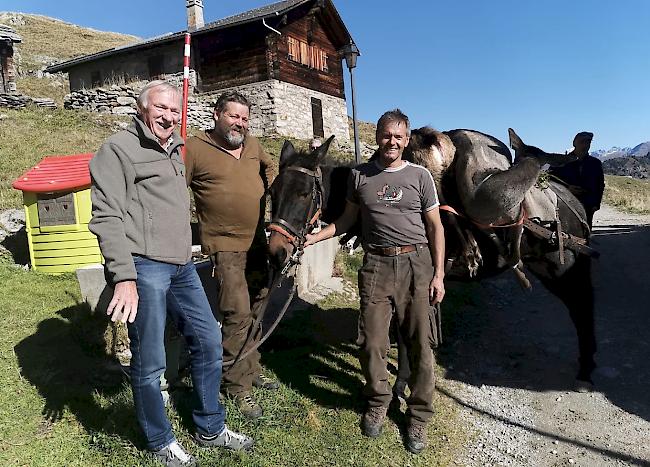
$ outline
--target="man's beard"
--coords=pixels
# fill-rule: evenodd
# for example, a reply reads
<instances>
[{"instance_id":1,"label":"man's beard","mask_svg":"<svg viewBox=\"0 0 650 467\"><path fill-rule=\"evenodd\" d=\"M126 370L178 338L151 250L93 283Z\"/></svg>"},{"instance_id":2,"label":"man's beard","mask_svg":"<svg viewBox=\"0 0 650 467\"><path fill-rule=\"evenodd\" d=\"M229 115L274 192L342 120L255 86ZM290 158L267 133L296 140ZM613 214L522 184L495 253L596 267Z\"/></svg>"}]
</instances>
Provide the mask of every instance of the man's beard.
<instances>
[{"instance_id":1,"label":"man's beard","mask_svg":"<svg viewBox=\"0 0 650 467\"><path fill-rule=\"evenodd\" d=\"M242 144L244 140L246 135L245 130L241 129L239 133L232 131L228 131L223 137L226 143L232 148L239 148Z\"/></svg>"}]
</instances>

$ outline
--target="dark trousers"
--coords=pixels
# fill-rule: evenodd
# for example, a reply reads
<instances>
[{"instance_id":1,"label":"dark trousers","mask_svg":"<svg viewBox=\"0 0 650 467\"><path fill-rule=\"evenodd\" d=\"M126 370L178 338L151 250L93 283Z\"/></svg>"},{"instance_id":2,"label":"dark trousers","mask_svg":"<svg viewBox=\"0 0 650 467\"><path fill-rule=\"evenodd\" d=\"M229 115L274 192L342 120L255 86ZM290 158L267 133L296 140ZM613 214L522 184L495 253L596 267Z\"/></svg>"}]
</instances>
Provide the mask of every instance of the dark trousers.
<instances>
[{"instance_id":1,"label":"dark trousers","mask_svg":"<svg viewBox=\"0 0 650 467\"><path fill-rule=\"evenodd\" d=\"M389 335L392 314L404 342L411 371L408 381L411 392L407 401L409 422L425 424L433 414L432 399L434 387L434 357L432 348L435 344L436 326L433 308L429 303L429 286L433 276L433 268L430 252L427 245L418 245L417 251L390 257L366 253L363 265L359 272L359 287L361 299L361 309L359 325L360 363L366 382L364 393L370 406L389 406L393 394L388 380L387 357L390 344Z\"/></svg>"},{"instance_id":2,"label":"dark trousers","mask_svg":"<svg viewBox=\"0 0 650 467\"><path fill-rule=\"evenodd\" d=\"M245 273L247 252L218 252L213 255L215 270L215 276L218 286L218 313L221 319L222 327L224 360L236 358L245 343L254 320L250 304L250 298ZM253 379L261 372L259 351L254 351L230 367L224 369L222 385L223 391L230 395L238 395L251 391Z\"/></svg>"}]
</instances>

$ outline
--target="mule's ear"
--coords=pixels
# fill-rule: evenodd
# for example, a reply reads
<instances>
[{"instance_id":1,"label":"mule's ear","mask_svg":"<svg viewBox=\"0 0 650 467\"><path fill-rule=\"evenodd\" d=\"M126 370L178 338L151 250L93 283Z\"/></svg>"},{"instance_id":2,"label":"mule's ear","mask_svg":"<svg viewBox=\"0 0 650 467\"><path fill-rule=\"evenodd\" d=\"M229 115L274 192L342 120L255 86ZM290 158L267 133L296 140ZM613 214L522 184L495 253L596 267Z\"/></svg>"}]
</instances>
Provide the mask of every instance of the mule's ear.
<instances>
[{"instance_id":1,"label":"mule's ear","mask_svg":"<svg viewBox=\"0 0 650 467\"><path fill-rule=\"evenodd\" d=\"M321 163L327 154L329 147L331 143L335 137L336 136L332 135L320 146L313 151L313 156L317 158L319 164Z\"/></svg>"},{"instance_id":2,"label":"mule's ear","mask_svg":"<svg viewBox=\"0 0 650 467\"><path fill-rule=\"evenodd\" d=\"M280 157L279 166L282 167L288 163L293 157L296 153L295 149L293 145L290 140L285 140L282 148Z\"/></svg>"},{"instance_id":3,"label":"mule's ear","mask_svg":"<svg viewBox=\"0 0 650 467\"><path fill-rule=\"evenodd\" d=\"M510 143L510 147L516 152L523 149L525 145L521 139L512 128L509 128L508 131Z\"/></svg>"}]
</instances>

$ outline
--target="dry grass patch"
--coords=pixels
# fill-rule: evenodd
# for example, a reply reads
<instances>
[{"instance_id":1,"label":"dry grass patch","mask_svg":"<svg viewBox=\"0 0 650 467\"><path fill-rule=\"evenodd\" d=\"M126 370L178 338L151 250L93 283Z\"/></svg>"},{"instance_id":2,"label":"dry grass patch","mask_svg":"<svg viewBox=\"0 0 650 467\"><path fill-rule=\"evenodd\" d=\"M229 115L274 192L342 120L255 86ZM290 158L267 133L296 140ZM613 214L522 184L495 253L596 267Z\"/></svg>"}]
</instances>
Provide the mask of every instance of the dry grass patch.
<instances>
[{"instance_id":1,"label":"dry grass patch","mask_svg":"<svg viewBox=\"0 0 650 467\"><path fill-rule=\"evenodd\" d=\"M104 50L138 41L139 37L111 32L105 32L79 26L46 16L17 13L11 15L18 15L24 24L12 24L11 26L22 38L22 43L18 45L18 51L20 55L19 71L23 76L26 72L39 70L45 65ZM0 14L1 23L7 14Z\"/></svg>"},{"instance_id":2,"label":"dry grass patch","mask_svg":"<svg viewBox=\"0 0 650 467\"><path fill-rule=\"evenodd\" d=\"M614 206L627 212L646 214L650 213L650 181L621 176L612 176L608 175L605 177L606 185L603 201L607 204Z\"/></svg>"},{"instance_id":3,"label":"dry grass patch","mask_svg":"<svg viewBox=\"0 0 650 467\"><path fill-rule=\"evenodd\" d=\"M359 140L364 143L368 145L372 146L376 145L376 124L368 122L361 121L357 121L357 127L359 135ZM349 131L352 138L353 135L353 122L352 118L348 117Z\"/></svg>"}]
</instances>

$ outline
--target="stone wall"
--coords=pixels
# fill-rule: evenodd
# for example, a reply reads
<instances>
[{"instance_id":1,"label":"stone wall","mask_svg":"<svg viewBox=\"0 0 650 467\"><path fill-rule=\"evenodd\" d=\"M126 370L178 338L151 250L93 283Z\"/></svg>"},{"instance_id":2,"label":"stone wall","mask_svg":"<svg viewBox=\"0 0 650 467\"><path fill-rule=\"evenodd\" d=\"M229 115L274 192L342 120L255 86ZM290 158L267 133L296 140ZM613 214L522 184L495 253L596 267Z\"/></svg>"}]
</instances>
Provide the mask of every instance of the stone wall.
<instances>
[{"instance_id":1,"label":"stone wall","mask_svg":"<svg viewBox=\"0 0 650 467\"><path fill-rule=\"evenodd\" d=\"M188 126L204 129L213 128L212 111L214 103L222 92L230 90L239 91L249 99L253 104L250 122L251 133L258 136L283 136L301 139L309 139L313 137L311 106L311 97L322 100L324 132L326 136L335 135L339 143L350 142L347 112L345 100L276 80L269 80L261 82L203 94L190 94L188 101ZM122 85L112 85L108 87L75 91L65 96L65 107L69 109L83 109L96 112L119 114L136 114L136 99L145 82L139 82ZM171 75L166 78L180 87L183 76ZM191 75L191 92L194 88L195 75Z\"/></svg>"},{"instance_id":2,"label":"stone wall","mask_svg":"<svg viewBox=\"0 0 650 467\"><path fill-rule=\"evenodd\" d=\"M41 107L50 108L54 109L56 106L55 102L49 98L36 98L16 93L6 94L0 92L0 107L4 107L16 109L21 109L31 104Z\"/></svg>"}]
</instances>

